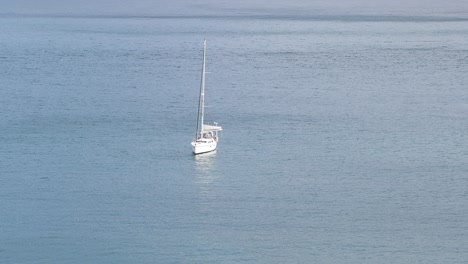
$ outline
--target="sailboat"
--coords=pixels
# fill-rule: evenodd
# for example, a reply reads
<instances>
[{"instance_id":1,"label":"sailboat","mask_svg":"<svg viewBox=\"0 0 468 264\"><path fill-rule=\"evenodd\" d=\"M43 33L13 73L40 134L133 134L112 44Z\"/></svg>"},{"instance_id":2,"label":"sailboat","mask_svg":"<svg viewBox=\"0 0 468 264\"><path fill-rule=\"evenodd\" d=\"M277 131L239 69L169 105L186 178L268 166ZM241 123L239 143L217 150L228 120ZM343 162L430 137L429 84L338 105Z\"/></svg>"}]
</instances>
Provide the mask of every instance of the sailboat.
<instances>
[{"instance_id":1,"label":"sailboat","mask_svg":"<svg viewBox=\"0 0 468 264\"><path fill-rule=\"evenodd\" d=\"M206 61L206 39L204 40L203 57L202 74L199 98L198 111L196 131L195 139L191 142L192 148L194 154L198 154L205 153L216 150L218 141L218 132L222 130L222 127L218 126L216 122L214 122L214 125L210 125L204 124L204 112L205 107L204 103L205 89Z\"/></svg>"}]
</instances>

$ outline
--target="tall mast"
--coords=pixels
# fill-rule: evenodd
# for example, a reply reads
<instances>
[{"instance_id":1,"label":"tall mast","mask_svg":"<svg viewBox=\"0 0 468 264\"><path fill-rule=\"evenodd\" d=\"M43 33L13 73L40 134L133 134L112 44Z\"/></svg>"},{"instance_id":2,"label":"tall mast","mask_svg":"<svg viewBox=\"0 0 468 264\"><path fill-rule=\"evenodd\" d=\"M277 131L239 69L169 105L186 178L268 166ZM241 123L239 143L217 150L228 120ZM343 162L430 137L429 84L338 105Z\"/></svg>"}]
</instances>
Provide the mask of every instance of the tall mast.
<instances>
[{"instance_id":1,"label":"tall mast","mask_svg":"<svg viewBox=\"0 0 468 264\"><path fill-rule=\"evenodd\" d=\"M205 84L205 75L206 65L205 67L206 61L206 39L204 39L204 47L203 58L202 77L201 97L201 128L200 132L203 131L204 121L204 102Z\"/></svg>"},{"instance_id":2,"label":"tall mast","mask_svg":"<svg viewBox=\"0 0 468 264\"><path fill-rule=\"evenodd\" d=\"M197 126L195 138L197 138L199 133L200 133L200 135L203 130L204 114L204 93L205 87L204 89L205 83L205 74L206 54L206 39L204 39L203 59L202 72L200 89L199 100L198 110L197 121Z\"/></svg>"}]
</instances>

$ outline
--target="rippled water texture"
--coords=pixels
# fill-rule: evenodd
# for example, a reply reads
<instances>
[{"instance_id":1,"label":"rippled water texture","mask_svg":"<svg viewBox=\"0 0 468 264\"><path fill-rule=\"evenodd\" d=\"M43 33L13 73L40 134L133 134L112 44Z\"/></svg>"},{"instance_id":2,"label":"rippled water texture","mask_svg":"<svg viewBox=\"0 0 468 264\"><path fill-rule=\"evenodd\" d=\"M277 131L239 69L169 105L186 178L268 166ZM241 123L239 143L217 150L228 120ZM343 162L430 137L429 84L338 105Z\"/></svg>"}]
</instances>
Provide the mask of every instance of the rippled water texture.
<instances>
[{"instance_id":1,"label":"rippled water texture","mask_svg":"<svg viewBox=\"0 0 468 264\"><path fill-rule=\"evenodd\" d=\"M2 15L0 21L0 262L10 263L465 263L468 259L468 91L468 19L448 19L365 17L217 16L141 17L24 16ZM203 36L208 40L207 63L206 120L218 122L224 128L217 152L202 156L192 156L190 144L195 131Z\"/></svg>"}]
</instances>

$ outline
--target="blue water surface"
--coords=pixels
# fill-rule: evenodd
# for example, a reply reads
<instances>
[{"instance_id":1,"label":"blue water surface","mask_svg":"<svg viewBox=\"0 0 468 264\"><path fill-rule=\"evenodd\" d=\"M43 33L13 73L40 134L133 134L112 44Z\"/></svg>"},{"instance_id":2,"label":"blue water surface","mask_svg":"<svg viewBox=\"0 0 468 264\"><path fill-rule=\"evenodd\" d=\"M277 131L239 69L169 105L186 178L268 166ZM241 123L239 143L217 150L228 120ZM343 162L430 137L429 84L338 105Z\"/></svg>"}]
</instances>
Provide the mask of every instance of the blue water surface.
<instances>
[{"instance_id":1,"label":"blue water surface","mask_svg":"<svg viewBox=\"0 0 468 264\"><path fill-rule=\"evenodd\" d=\"M412 17L318 16L114 16L30 15L2 14L0 22L0 263L467 263L468 257L468 39L468 20ZM195 133L203 37L208 41L207 62L206 120L218 122L224 128L216 153L192 156L190 143Z\"/></svg>"}]
</instances>

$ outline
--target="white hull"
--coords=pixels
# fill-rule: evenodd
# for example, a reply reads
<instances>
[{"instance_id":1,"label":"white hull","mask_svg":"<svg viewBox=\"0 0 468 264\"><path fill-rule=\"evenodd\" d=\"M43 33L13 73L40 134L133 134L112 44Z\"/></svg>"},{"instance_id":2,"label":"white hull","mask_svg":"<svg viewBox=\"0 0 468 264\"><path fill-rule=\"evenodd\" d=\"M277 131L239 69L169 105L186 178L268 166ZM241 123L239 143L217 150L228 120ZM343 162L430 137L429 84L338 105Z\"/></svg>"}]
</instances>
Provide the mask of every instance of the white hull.
<instances>
[{"instance_id":1,"label":"white hull","mask_svg":"<svg viewBox=\"0 0 468 264\"><path fill-rule=\"evenodd\" d=\"M192 142L192 149L194 154L199 154L209 152L216 150L217 145L217 141L213 141L208 143L202 142Z\"/></svg>"}]
</instances>

